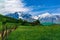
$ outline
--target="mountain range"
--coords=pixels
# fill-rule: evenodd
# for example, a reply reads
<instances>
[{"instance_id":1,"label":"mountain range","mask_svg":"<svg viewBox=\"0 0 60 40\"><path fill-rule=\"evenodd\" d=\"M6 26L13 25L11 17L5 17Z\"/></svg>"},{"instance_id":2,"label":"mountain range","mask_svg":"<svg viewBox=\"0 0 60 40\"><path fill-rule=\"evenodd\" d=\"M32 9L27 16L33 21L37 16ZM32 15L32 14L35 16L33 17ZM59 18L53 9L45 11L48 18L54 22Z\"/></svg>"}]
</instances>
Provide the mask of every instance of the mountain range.
<instances>
[{"instance_id":1,"label":"mountain range","mask_svg":"<svg viewBox=\"0 0 60 40\"><path fill-rule=\"evenodd\" d=\"M24 13L14 12L16 13L11 13L4 15L10 17L17 19L20 19L25 20L29 22L31 22L35 21L34 17L33 19L31 14Z\"/></svg>"},{"instance_id":2,"label":"mountain range","mask_svg":"<svg viewBox=\"0 0 60 40\"><path fill-rule=\"evenodd\" d=\"M51 23L56 24L60 24L60 15L56 14L51 14L47 12L37 16L34 16L28 13L21 13L17 14L19 13L17 12L13 13L10 13L5 15L5 16L12 17L17 19L21 19L20 18L29 22L33 22L34 21L39 20L41 24L46 23L48 23L53 24ZM19 14L20 14L20 15L19 16Z\"/></svg>"},{"instance_id":3,"label":"mountain range","mask_svg":"<svg viewBox=\"0 0 60 40\"><path fill-rule=\"evenodd\" d=\"M40 23L45 25L50 24L48 25L53 24L60 24L60 15L56 14L58 15L55 14L54 16L54 14L46 13L45 14L39 15L39 19Z\"/></svg>"}]
</instances>

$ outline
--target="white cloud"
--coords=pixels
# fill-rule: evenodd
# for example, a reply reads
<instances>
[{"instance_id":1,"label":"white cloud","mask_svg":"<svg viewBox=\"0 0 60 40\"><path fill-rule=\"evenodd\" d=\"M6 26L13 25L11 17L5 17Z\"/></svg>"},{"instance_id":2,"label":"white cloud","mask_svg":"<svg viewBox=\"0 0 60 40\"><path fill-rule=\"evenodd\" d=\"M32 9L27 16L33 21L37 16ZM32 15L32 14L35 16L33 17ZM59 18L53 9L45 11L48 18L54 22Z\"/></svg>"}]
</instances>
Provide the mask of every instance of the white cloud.
<instances>
[{"instance_id":1,"label":"white cloud","mask_svg":"<svg viewBox=\"0 0 60 40\"><path fill-rule=\"evenodd\" d=\"M15 11L19 12L18 11L22 12L26 12L31 11L31 9L27 7L23 7L26 5L23 3L22 4L22 0L4 0L4 4L3 2L4 8L1 9L0 12L17 12Z\"/></svg>"}]
</instances>

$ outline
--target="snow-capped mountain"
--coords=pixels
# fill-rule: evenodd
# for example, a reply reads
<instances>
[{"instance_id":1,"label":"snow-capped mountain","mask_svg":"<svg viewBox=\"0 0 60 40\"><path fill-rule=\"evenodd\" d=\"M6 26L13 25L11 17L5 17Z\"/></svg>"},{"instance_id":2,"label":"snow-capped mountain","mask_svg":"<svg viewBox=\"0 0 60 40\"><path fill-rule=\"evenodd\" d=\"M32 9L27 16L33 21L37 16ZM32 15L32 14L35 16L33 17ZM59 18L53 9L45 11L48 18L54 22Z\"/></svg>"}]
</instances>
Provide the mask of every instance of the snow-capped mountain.
<instances>
[{"instance_id":1,"label":"snow-capped mountain","mask_svg":"<svg viewBox=\"0 0 60 40\"><path fill-rule=\"evenodd\" d=\"M37 16L41 18L49 17L53 16L51 14L47 12L48 13L45 13Z\"/></svg>"},{"instance_id":2,"label":"snow-capped mountain","mask_svg":"<svg viewBox=\"0 0 60 40\"><path fill-rule=\"evenodd\" d=\"M32 19L38 20L39 17L37 16L32 16Z\"/></svg>"},{"instance_id":3,"label":"snow-capped mountain","mask_svg":"<svg viewBox=\"0 0 60 40\"><path fill-rule=\"evenodd\" d=\"M32 15L27 13L24 13L20 15L20 19L21 17L24 21L25 20L29 22L32 22L36 20L33 18L32 19Z\"/></svg>"},{"instance_id":4,"label":"snow-capped mountain","mask_svg":"<svg viewBox=\"0 0 60 40\"><path fill-rule=\"evenodd\" d=\"M29 22L32 22L36 19L32 18L32 15L27 13L16 12L14 13L9 13L4 16L6 16L11 17L16 19L20 19L25 20Z\"/></svg>"},{"instance_id":5,"label":"snow-capped mountain","mask_svg":"<svg viewBox=\"0 0 60 40\"><path fill-rule=\"evenodd\" d=\"M45 23L50 24L54 23L55 24L60 24L60 15L55 15L57 14L54 15L47 12L37 16L32 16L31 14L27 13L22 13L17 12L13 13L10 13L5 15L5 16L12 17L17 19L21 19L25 20L29 22L33 22L34 21L39 20L41 24Z\"/></svg>"},{"instance_id":6,"label":"snow-capped mountain","mask_svg":"<svg viewBox=\"0 0 60 40\"><path fill-rule=\"evenodd\" d=\"M60 15L56 14L58 15L55 14L55 15L49 13L45 13L41 15L39 15L39 19L37 19L41 22L40 23L44 25L47 25L50 24L48 25L53 24L60 24Z\"/></svg>"},{"instance_id":7,"label":"snow-capped mountain","mask_svg":"<svg viewBox=\"0 0 60 40\"><path fill-rule=\"evenodd\" d=\"M47 25L51 25L53 23L52 20L52 15L49 13L45 13L41 15L39 15L39 19L37 20L39 20L41 24L45 25L49 24Z\"/></svg>"},{"instance_id":8,"label":"snow-capped mountain","mask_svg":"<svg viewBox=\"0 0 60 40\"><path fill-rule=\"evenodd\" d=\"M18 12L14 12L16 13L11 13L4 15L10 17L17 19L19 18L19 16Z\"/></svg>"},{"instance_id":9,"label":"snow-capped mountain","mask_svg":"<svg viewBox=\"0 0 60 40\"><path fill-rule=\"evenodd\" d=\"M55 15L51 16L53 17L53 23L56 24L60 24L60 15Z\"/></svg>"}]
</instances>

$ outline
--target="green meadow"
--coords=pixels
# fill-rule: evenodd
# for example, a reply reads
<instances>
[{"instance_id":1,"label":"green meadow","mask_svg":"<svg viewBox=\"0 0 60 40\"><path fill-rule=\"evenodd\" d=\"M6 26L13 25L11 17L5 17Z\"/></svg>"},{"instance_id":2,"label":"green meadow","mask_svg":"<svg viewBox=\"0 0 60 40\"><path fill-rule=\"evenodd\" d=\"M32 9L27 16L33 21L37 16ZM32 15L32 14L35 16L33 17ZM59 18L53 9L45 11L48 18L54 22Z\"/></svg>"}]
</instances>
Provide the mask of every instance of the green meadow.
<instances>
[{"instance_id":1,"label":"green meadow","mask_svg":"<svg viewBox=\"0 0 60 40\"><path fill-rule=\"evenodd\" d=\"M41 25L33 26L24 26L20 25L17 29L9 34L7 39L5 40L60 40L60 25L56 25L48 26L39 26Z\"/></svg>"}]
</instances>

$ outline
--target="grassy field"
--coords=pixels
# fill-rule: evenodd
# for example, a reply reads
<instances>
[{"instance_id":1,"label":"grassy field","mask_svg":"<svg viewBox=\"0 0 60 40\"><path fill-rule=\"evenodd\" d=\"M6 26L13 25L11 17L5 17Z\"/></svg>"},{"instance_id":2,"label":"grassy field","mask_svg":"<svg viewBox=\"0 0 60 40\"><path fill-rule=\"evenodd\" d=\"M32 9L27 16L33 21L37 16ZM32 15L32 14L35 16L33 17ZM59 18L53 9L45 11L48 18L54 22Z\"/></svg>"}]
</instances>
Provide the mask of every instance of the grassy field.
<instances>
[{"instance_id":1,"label":"grassy field","mask_svg":"<svg viewBox=\"0 0 60 40\"><path fill-rule=\"evenodd\" d=\"M2 23L0 21L0 33L2 29Z\"/></svg>"},{"instance_id":2,"label":"grassy field","mask_svg":"<svg viewBox=\"0 0 60 40\"><path fill-rule=\"evenodd\" d=\"M47 26L43 26L37 25L39 26L20 26L14 31L10 34L9 35L7 39L5 40L60 40L60 25Z\"/></svg>"}]
</instances>

